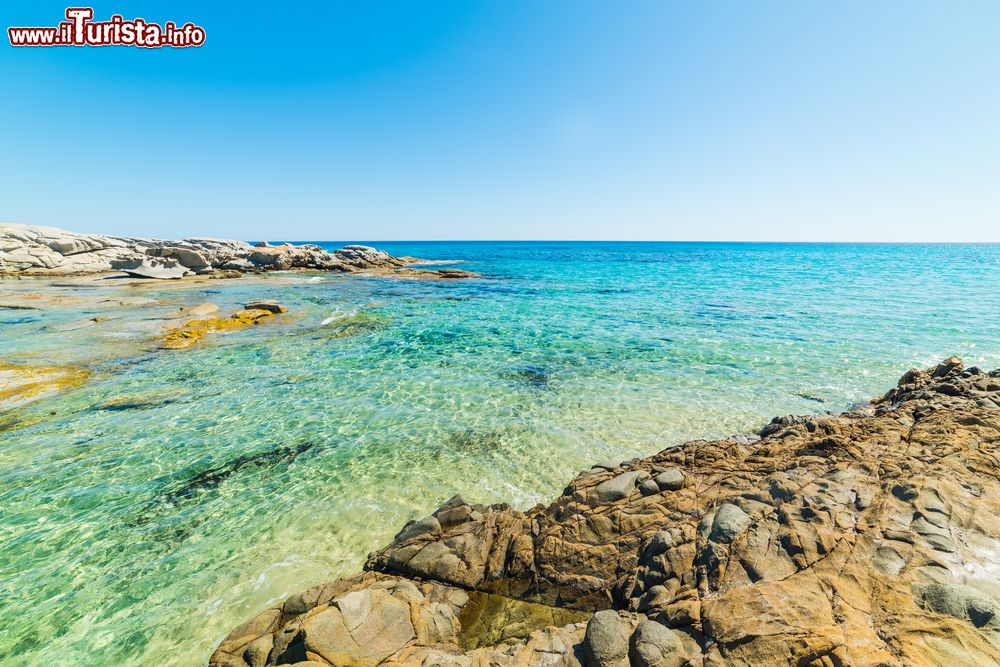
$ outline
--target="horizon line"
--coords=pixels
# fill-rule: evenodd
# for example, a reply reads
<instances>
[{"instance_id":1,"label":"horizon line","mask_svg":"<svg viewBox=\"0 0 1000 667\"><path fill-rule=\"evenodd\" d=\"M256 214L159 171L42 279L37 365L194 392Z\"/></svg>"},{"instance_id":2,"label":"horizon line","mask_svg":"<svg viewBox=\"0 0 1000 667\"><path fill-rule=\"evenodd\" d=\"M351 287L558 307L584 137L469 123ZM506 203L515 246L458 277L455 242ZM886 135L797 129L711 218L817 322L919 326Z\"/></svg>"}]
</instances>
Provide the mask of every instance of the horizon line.
<instances>
[{"instance_id":1,"label":"horizon line","mask_svg":"<svg viewBox=\"0 0 1000 667\"><path fill-rule=\"evenodd\" d=\"M868 240L864 241L846 240L833 241L829 240L757 240L749 239L727 240L630 239L363 239L364 242L375 243L681 243L700 244L715 243L719 244L734 243L825 245L999 245L1000 240L990 241L905 241ZM253 243L264 241L271 243L358 243L359 239L253 239L246 242Z\"/></svg>"}]
</instances>

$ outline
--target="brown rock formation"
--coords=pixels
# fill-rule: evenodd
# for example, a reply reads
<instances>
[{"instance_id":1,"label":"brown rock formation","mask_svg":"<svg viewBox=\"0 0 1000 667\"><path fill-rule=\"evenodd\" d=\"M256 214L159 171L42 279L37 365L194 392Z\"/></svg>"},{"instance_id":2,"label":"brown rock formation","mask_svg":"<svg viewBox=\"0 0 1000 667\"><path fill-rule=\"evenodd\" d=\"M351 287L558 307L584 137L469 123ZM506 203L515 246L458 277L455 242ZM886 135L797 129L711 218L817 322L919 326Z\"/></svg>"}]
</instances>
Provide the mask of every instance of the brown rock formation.
<instances>
[{"instance_id":1,"label":"brown rock formation","mask_svg":"<svg viewBox=\"0 0 1000 667\"><path fill-rule=\"evenodd\" d=\"M893 390L872 404L844 414L776 419L757 436L691 442L644 459L597 466L575 478L553 504L519 512L502 505L483 507L454 497L429 517L407 524L388 547L370 556L363 575L310 590L253 619L226 638L211 659L212 666L391 664L436 665L809 665L1000 665L1000 371L984 373L952 358L927 371L908 371Z\"/></svg>"}]
</instances>

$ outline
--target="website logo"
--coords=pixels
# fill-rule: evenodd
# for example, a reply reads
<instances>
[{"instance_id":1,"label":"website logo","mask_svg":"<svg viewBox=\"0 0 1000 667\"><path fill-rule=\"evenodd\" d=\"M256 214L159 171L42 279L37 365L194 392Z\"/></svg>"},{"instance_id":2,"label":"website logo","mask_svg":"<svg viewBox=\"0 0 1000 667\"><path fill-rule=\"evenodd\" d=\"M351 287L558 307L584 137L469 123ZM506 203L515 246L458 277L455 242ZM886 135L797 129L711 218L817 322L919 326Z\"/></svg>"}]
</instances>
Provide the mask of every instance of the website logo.
<instances>
[{"instance_id":1,"label":"website logo","mask_svg":"<svg viewBox=\"0 0 1000 667\"><path fill-rule=\"evenodd\" d=\"M89 7L70 7L65 10L65 20L53 27L9 27L7 31L11 46L18 47L93 46L133 46L143 48L155 48L170 47L175 48L198 47L205 43L206 35L204 28L188 22L181 26L170 20L161 26L138 18L127 20L118 14L112 15L108 21L93 21L94 11Z\"/></svg>"}]
</instances>

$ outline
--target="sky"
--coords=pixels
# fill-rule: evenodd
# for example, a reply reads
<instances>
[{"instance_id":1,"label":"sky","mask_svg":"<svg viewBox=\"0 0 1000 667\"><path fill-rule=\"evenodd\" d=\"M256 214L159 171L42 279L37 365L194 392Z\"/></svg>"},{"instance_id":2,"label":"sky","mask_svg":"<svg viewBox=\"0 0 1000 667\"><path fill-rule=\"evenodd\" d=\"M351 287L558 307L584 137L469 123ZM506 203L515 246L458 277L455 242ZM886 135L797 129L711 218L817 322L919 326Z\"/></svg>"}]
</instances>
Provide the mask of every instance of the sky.
<instances>
[{"instance_id":1,"label":"sky","mask_svg":"<svg viewBox=\"0 0 1000 667\"><path fill-rule=\"evenodd\" d=\"M306 240L543 239L865 241L1000 241L1000 2L850 1L697 2L560 0L252 3L113 1L93 6L97 21L115 15L204 26L206 44L191 49L85 48L12 48L4 33L0 51L0 220L94 232L173 238L189 236ZM0 10L3 27L57 25L67 6L46 0L6 0Z\"/></svg>"}]
</instances>

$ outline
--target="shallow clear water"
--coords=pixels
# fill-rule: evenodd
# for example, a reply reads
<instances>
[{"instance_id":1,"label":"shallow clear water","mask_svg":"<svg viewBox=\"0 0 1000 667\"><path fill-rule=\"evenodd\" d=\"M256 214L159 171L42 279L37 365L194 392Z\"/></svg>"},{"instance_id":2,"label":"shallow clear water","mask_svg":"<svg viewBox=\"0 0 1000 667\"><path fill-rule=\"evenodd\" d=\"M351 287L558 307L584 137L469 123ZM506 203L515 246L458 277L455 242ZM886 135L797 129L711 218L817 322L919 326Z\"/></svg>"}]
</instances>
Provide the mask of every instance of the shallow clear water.
<instances>
[{"instance_id":1,"label":"shallow clear water","mask_svg":"<svg viewBox=\"0 0 1000 667\"><path fill-rule=\"evenodd\" d=\"M0 665L202 664L228 629L291 593L358 569L369 551L387 542L400 526L459 491L473 500L525 507L553 498L574 474L595 461L647 455L693 437L720 436L757 429L774 414L838 411L886 390L904 370L956 354L981 367L1000 367L1000 246L554 243L378 243L392 254L466 260L460 267L483 272L482 279L451 282L405 281L387 278L289 275L258 281L224 281L191 292L156 285L128 291L159 300L157 306L0 311L0 357L21 362L86 363L95 373L83 387L20 407L0 421ZM259 327L223 334L187 351L156 351L150 340L162 326L162 308L208 300L230 309L251 298L274 298L291 312ZM85 329L59 330L97 313L117 318ZM0 289L31 290L30 280ZM119 295L114 286L87 289Z\"/></svg>"}]
</instances>

